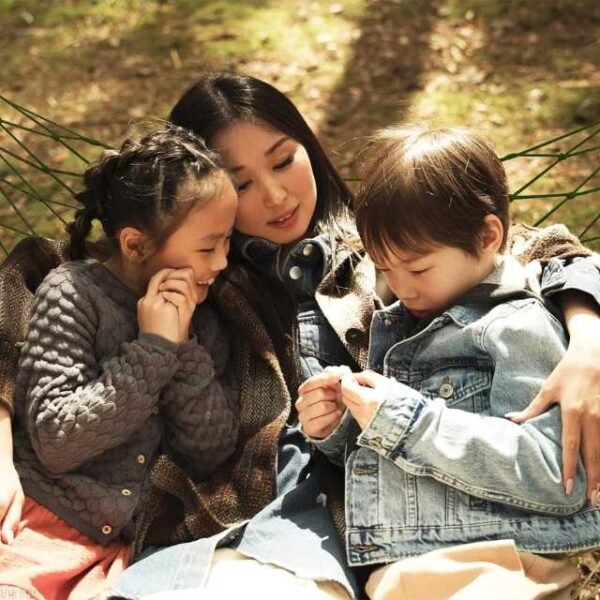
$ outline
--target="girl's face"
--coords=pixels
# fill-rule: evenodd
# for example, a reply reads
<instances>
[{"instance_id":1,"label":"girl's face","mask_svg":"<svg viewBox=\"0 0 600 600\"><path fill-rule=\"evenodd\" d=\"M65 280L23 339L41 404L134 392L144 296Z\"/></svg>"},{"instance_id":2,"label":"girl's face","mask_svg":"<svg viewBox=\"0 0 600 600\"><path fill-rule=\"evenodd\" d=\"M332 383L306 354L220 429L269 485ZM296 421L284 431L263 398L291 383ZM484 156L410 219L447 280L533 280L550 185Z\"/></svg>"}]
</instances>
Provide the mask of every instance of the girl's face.
<instances>
[{"instance_id":1,"label":"girl's face","mask_svg":"<svg viewBox=\"0 0 600 600\"><path fill-rule=\"evenodd\" d=\"M225 173L221 172L215 175L214 187L215 191L214 197L204 204L192 209L178 227L169 237L161 248L144 263L144 271L146 283L154 273L163 268L189 268L193 270L197 303L201 303L206 299L209 288L219 274L227 265L227 256L237 208L237 195L232 183ZM203 191L194 180L190 179L179 187L179 193L187 199Z\"/></svg>"},{"instance_id":2,"label":"girl's face","mask_svg":"<svg viewBox=\"0 0 600 600\"><path fill-rule=\"evenodd\" d=\"M287 245L302 239L306 234L315 210L317 198L317 189L309 157L305 148L300 143L277 130L263 124L240 121L230 126L214 137L214 148L221 154L238 190L239 203L235 228L244 234L263 238L280 245Z\"/></svg>"}]
</instances>

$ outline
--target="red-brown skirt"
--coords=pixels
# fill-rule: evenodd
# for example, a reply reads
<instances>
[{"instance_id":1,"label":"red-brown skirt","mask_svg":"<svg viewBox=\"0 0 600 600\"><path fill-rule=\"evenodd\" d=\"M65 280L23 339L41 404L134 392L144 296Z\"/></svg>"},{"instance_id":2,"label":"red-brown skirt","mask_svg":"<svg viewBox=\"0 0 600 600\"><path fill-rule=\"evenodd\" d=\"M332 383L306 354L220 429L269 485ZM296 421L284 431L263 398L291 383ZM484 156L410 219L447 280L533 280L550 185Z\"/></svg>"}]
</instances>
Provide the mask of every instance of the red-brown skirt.
<instances>
[{"instance_id":1,"label":"red-brown skirt","mask_svg":"<svg viewBox=\"0 0 600 600\"><path fill-rule=\"evenodd\" d=\"M26 497L20 528L11 545L0 544L0 597L42 600L94 600L103 598L126 567L129 559L129 547L121 542L114 542L106 546L98 544L60 519L54 514L30 498Z\"/></svg>"}]
</instances>

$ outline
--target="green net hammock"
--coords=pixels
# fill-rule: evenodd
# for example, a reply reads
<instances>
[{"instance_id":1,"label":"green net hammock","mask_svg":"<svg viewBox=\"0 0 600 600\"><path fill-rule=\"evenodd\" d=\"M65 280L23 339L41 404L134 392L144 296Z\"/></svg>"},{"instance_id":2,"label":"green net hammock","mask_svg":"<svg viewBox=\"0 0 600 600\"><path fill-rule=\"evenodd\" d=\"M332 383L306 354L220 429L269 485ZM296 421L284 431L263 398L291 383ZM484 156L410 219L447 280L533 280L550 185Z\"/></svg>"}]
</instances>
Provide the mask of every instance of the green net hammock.
<instances>
[{"instance_id":1,"label":"green net hammock","mask_svg":"<svg viewBox=\"0 0 600 600\"><path fill-rule=\"evenodd\" d=\"M64 225L71 217L75 208L74 194L81 186L82 173L90 162L98 158L102 150L111 147L102 142L78 133L36 113L0 95L0 249L6 254L23 236L36 235L64 237ZM514 219L536 225L553 222L563 222L591 248L600 250L600 123L592 123L519 151L510 153L503 157L511 181L522 180L511 194ZM556 189L566 185L569 189Z\"/></svg>"}]
</instances>

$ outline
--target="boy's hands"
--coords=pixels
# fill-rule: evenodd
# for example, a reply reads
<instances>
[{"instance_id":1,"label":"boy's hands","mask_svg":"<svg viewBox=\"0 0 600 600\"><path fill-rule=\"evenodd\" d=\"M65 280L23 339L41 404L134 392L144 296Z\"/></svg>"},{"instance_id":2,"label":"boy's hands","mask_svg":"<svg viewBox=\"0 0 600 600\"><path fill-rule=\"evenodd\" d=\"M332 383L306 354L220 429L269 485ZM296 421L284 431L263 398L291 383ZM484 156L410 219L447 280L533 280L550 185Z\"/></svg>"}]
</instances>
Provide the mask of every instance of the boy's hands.
<instances>
[{"instance_id":1,"label":"boy's hands","mask_svg":"<svg viewBox=\"0 0 600 600\"><path fill-rule=\"evenodd\" d=\"M298 388L299 397L295 404L299 419L304 433L311 438L319 439L329 437L340 421L344 411L344 407L341 396L340 378L344 375L351 373L349 367L341 366L339 367L327 367L323 372L308 379Z\"/></svg>"},{"instance_id":2,"label":"boy's hands","mask_svg":"<svg viewBox=\"0 0 600 600\"><path fill-rule=\"evenodd\" d=\"M0 466L0 541L5 544L11 544L17 531L21 517L24 501L24 493L17 473L12 462Z\"/></svg>"},{"instance_id":3,"label":"boy's hands","mask_svg":"<svg viewBox=\"0 0 600 600\"><path fill-rule=\"evenodd\" d=\"M193 273L191 269L175 269L165 268L155 273L149 282L146 293L138 302L138 321L140 331L159 335L177 344L183 344L189 337L189 329L192 316L196 306L195 284L193 280Z\"/></svg>"},{"instance_id":4,"label":"boy's hands","mask_svg":"<svg viewBox=\"0 0 600 600\"><path fill-rule=\"evenodd\" d=\"M337 426L346 407L363 430L367 427L381 403L386 399L390 382L388 378L369 370L353 374L347 366L340 367L327 367L323 372L308 379L299 387L299 397L295 404L304 433L311 438L320 439L328 437Z\"/></svg>"},{"instance_id":5,"label":"boy's hands","mask_svg":"<svg viewBox=\"0 0 600 600\"><path fill-rule=\"evenodd\" d=\"M341 387L342 401L353 416L362 430L366 428L372 419L381 403L385 400L390 383L390 379L372 371L368 370L360 373L352 374L348 374L341 379Z\"/></svg>"}]
</instances>

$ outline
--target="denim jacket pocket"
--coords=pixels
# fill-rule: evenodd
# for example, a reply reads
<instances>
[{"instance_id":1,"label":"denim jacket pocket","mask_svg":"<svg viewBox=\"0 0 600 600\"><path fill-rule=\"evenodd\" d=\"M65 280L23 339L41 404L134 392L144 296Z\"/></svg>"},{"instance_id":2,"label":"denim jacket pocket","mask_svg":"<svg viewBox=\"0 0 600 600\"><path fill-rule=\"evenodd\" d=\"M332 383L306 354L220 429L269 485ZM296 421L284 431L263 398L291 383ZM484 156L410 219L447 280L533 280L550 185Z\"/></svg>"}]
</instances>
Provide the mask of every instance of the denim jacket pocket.
<instances>
[{"instance_id":1,"label":"denim jacket pocket","mask_svg":"<svg viewBox=\"0 0 600 600\"><path fill-rule=\"evenodd\" d=\"M448 407L453 407L470 412L480 413L484 414L489 411L489 392L492 384L493 366L490 362L469 358L462 359L458 358L447 361L442 361L433 365L423 377L416 387L427 398L442 398Z\"/></svg>"}]
</instances>

